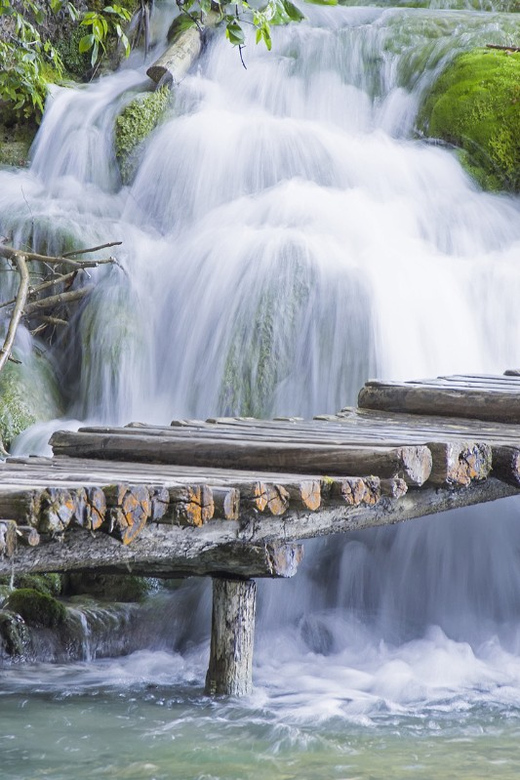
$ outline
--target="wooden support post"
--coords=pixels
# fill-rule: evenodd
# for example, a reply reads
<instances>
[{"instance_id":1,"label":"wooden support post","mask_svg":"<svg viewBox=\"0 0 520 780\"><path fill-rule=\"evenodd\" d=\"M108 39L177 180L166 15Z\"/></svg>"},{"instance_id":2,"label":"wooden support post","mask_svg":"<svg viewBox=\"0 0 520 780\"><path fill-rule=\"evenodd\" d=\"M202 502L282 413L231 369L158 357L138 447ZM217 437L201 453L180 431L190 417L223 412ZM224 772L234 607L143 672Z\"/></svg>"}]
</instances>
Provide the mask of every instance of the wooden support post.
<instances>
[{"instance_id":1,"label":"wooden support post","mask_svg":"<svg viewBox=\"0 0 520 780\"><path fill-rule=\"evenodd\" d=\"M225 695L242 696L252 693L252 668L256 603L256 581L248 579L231 579L214 577L213 582L213 601L210 658L206 681L205 691L207 695Z\"/></svg>"}]
</instances>

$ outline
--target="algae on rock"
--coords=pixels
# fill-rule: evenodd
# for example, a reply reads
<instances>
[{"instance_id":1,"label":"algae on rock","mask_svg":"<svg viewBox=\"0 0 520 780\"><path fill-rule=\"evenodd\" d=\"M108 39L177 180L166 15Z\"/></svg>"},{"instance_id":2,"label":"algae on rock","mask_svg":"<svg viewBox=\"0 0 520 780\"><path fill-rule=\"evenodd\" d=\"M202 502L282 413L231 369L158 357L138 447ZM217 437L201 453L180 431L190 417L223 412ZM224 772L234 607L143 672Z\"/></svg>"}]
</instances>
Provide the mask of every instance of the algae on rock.
<instances>
[{"instance_id":1,"label":"algae on rock","mask_svg":"<svg viewBox=\"0 0 520 780\"><path fill-rule=\"evenodd\" d=\"M138 96L128 104L116 119L115 136L115 145L116 157L119 164L122 179L125 184L130 182L136 170L143 144L146 139L159 123L163 117L166 110L170 95L169 87L165 86L153 92Z\"/></svg>"},{"instance_id":2,"label":"algae on rock","mask_svg":"<svg viewBox=\"0 0 520 780\"><path fill-rule=\"evenodd\" d=\"M520 54L488 49L478 49L459 55L440 76L426 100L419 115L418 126L428 136L441 139L462 149L461 162L484 188L492 190L507 190L516 192L520 190Z\"/></svg>"},{"instance_id":3,"label":"algae on rock","mask_svg":"<svg viewBox=\"0 0 520 780\"><path fill-rule=\"evenodd\" d=\"M22 358L22 363L8 362L0 374L0 438L7 448L16 436L35 422L46 421L61 416L62 410L59 388L51 363L44 355L33 354Z\"/></svg>"},{"instance_id":4,"label":"algae on rock","mask_svg":"<svg viewBox=\"0 0 520 780\"><path fill-rule=\"evenodd\" d=\"M8 598L5 605L6 609L21 616L27 625L38 627L55 628L64 622L66 617L66 610L63 604L53 597L31 588L23 588L14 591Z\"/></svg>"}]
</instances>

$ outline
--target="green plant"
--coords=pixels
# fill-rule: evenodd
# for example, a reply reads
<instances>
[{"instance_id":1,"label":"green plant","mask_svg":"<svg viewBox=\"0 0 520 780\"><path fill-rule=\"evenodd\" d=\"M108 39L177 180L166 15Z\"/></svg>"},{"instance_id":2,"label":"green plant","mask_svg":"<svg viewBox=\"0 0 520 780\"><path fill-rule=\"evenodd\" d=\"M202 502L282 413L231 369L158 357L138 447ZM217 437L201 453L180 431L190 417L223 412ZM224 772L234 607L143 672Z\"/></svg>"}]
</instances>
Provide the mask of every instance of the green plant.
<instances>
[{"instance_id":1,"label":"green plant","mask_svg":"<svg viewBox=\"0 0 520 780\"><path fill-rule=\"evenodd\" d=\"M254 0L236 0L232 2L228 0L176 0L180 13L174 25L169 31L174 35L192 26L199 26L208 14L218 14L221 22L225 25L227 38L231 44L237 46L241 49L245 42L245 25L251 25L256 28L256 42L264 42L267 48L271 50L271 27L304 20L305 16L291 0L266 0L258 2ZM306 0L312 3L322 5L336 5L339 0Z\"/></svg>"},{"instance_id":2,"label":"green plant","mask_svg":"<svg viewBox=\"0 0 520 780\"><path fill-rule=\"evenodd\" d=\"M2 64L0 71L0 101L10 104L16 119L26 119L36 114L37 119L41 115L49 80L55 80L61 77L63 70L62 61L55 47L48 41L41 37L38 27L44 20L45 15L40 7L32 0L21 0L18 11L12 6L10 0L0 0L0 17L5 19L4 32L0 42L0 60Z\"/></svg>"},{"instance_id":3,"label":"green plant","mask_svg":"<svg viewBox=\"0 0 520 780\"><path fill-rule=\"evenodd\" d=\"M130 44L127 36L123 29L122 24L130 20L131 14L127 9L119 5L110 5L104 7L101 12L91 11L85 13L80 23L84 27L90 28L90 32L82 37L79 42L79 53L91 52L91 62L92 68L96 66L107 49L107 42L114 34L123 47L127 57L130 52Z\"/></svg>"}]
</instances>

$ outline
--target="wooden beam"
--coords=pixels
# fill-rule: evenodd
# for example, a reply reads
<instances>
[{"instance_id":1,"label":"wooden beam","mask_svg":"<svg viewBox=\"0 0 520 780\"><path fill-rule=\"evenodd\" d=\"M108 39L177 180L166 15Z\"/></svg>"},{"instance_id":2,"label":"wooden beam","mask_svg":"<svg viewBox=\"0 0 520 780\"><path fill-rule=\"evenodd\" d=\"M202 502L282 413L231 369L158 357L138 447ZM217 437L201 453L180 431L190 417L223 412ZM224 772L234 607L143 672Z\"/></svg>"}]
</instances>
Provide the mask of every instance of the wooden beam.
<instances>
[{"instance_id":1,"label":"wooden beam","mask_svg":"<svg viewBox=\"0 0 520 780\"><path fill-rule=\"evenodd\" d=\"M464 381L464 378L451 381L447 377L434 380L400 383L373 381L366 383L359 393L358 404L359 408L426 415L437 415L445 417L458 417L500 422L520 423L520 381L510 378L509 386L503 380L477 384Z\"/></svg>"},{"instance_id":2,"label":"wooden beam","mask_svg":"<svg viewBox=\"0 0 520 780\"><path fill-rule=\"evenodd\" d=\"M210 658L205 687L206 694L211 696L220 695L243 696L252 693L252 672L256 603L256 583L252 580L214 578Z\"/></svg>"},{"instance_id":3,"label":"wooden beam","mask_svg":"<svg viewBox=\"0 0 520 780\"><path fill-rule=\"evenodd\" d=\"M11 558L0 558L0 575L28 573L79 571L92 571L102 573L116 573L169 578L223 574L228 576L282 578L293 577L303 556L302 545L275 540L255 542L247 540L241 533L237 522L229 521L216 527L211 524L202 528L156 525L146 525L132 544L123 546L120 541L102 532L94 533L78 528L66 532L59 538L42 537L41 543L35 547L17 547Z\"/></svg>"},{"instance_id":4,"label":"wooden beam","mask_svg":"<svg viewBox=\"0 0 520 780\"><path fill-rule=\"evenodd\" d=\"M312 474L362 476L372 474L384 478L400 476L410 485L423 485L430 475L432 467L432 455L425 445L414 445L392 448L376 444L367 446L345 445L333 446L273 441L236 440L228 442L217 437L201 439L178 437L95 433L85 430L76 432L58 431L50 438L54 453L59 456L142 461L185 465L257 470L284 471Z\"/></svg>"}]
</instances>

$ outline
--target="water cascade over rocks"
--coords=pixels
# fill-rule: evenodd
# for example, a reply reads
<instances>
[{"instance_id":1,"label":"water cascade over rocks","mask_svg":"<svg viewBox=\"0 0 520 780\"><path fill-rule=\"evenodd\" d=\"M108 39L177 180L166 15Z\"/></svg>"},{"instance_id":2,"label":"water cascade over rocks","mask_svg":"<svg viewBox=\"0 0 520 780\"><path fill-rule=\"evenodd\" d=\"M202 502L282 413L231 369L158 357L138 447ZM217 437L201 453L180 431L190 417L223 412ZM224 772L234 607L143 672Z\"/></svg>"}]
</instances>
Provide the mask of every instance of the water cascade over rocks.
<instances>
[{"instance_id":1,"label":"water cascade over rocks","mask_svg":"<svg viewBox=\"0 0 520 780\"><path fill-rule=\"evenodd\" d=\"M51 349L57 364L69 422L57 421L20 437L14 451L43 448L51 430L76 421L123 423L135 420L167 424L173 417L314 415L355 403L357 392L369 375L401 380L444 373L495 372L518 366L520 351L520 202L516 197L483 193L462 169L453 150L415 139L414 124L420 102L437 74L461 50L503 39L520 29L516 16L486 9L392 8L380 7L304 8L309 21L277 31L271 54L248 41L243 69L237 51L215 35L192 73L175 89L168 115L148 139L132 184L121 187L114 152L114 119L124 104L148 85L143 64L136 58L117 73L81 89L56 88L50 97L29 170L0 172L0 232L59 252L73 241L85 246L122 239L118 258L124 268L94 270L95 291ZM47 696L98 697L117 718L123 700L133 730L154 743L145 761L129 743L125 761L135 761L134 777L280 777L283 766L294 766L294 777L448 777L484 776L513 777L520 691L520 536L517 501L510 501L308 545L305 566L292 582L261 583L255 667L255 694L250 702L222 704L218 723L208 719L202 694L209 615L208 583L189 582L160 607L156 634L150 631L147 651L104 664L56 667L45 683L32 671L31 684ZM188 758L201 727L221 745L222 768L214 767L211 751L201 747L196 771ZM28 677L11 669L4 682L13 702L28 695ZM499 736L502 765L482 756L491 733ZM235 724L246 716L252 749L245 751ZM74 776L88 777L89 753L80 753ZM167 760L177 735L182 737L174 771ZM68 767L57 747L48 753L51 766ZM468 739L466 765L451 742ZM10 753L13 779L21 757ZM113 756L114 778L125 762Z\"/></svg>"}]
</instances>

